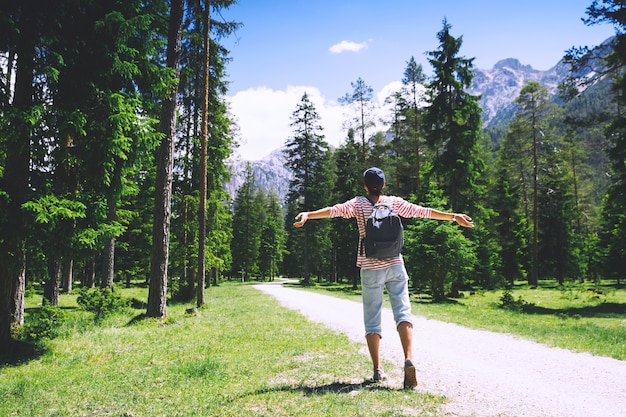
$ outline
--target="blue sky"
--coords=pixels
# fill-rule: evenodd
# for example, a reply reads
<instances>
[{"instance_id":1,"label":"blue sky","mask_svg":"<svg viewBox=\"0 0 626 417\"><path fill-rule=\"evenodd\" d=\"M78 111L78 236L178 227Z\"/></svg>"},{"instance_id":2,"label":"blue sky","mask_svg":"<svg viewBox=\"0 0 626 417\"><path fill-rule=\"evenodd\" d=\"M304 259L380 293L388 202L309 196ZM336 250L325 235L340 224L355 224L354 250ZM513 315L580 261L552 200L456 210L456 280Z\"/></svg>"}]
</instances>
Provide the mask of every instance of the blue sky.
<instances>
[{"instance_id":1,"label":"blue sky","mask_svg":"<svg viewBox=\"0 0 626 417\"><path fill-rule=\"evenodd\" d=\"M222 14L224 19L241 22L243 26L232 37L220 40L231 52L232 59L227 68L230 84L228 96L240 130L238 153L246 160L260 159L282 145L291 134L290 117L303 93L307 93L316 106L329 143L336 146L341 144L346 135L341 126L346 111L337 104L338 98L352 91L351 83L361 78L374 89L375 99L381 102L398 85L409 58L414 57L428 75L432 71L425 52L436 50L439 45L436 35L441 30L444 17L451 26L451 35L463 38L460 56L474 59L475 68L491 69L499 60L512 57L539 70L547 70L554 66L571 46L596 45L615 33L610 25L586 26L581 20L592 0L526 0L522 1L490 0L264 0L239 0Z\"/></svg>"}]
</instances>

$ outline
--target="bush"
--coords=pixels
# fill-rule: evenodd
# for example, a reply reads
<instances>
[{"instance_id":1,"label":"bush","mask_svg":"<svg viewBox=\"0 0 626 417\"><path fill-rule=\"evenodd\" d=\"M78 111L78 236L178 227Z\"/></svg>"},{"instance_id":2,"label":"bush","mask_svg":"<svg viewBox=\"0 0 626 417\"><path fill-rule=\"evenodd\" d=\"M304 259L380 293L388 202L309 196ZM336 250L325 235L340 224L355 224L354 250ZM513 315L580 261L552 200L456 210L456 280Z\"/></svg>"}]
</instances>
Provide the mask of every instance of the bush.
<instances>
[{"instance_id":1,"label":"bush","mask_svg":"<svg viewBox=\"0 0 626 417\"><path fill-rule=\"evenodd\" d=\"M499 308L511 311L518 312L524 312L529 310L534 304L526 301L520 296L516 300L513 296L510 290L506 289L508 290L504 290L502 295L500 298L498 306Z\"/></svg>"},{"instance_id":2,"label":"bush","mask_svg":"<svg viewBox=\"0 0 626 417\"><path fill-rule=\"evenodd\" d=\"M28 341L36 341L45 338L54 338L58 336L58 329L65 319L65 315L60 307L45 302L40 309L31 315L24 325L22 332L23 338Z\"/></svg>"},{"instance_id":3,"label":"bush","mask_svg":"<svg viewBox=\"0 0 626 417\"><path fill-rule=\"evenodd\" d=\"M130 300L127 299L118 294L112 289L107 287L107 288L86 289L82 287L77 298L77 302L84 310L95 313L94 320L97 322L101 321L103 318L115 312L122 311L130 307Z\"/></svg>"}]
</instances>

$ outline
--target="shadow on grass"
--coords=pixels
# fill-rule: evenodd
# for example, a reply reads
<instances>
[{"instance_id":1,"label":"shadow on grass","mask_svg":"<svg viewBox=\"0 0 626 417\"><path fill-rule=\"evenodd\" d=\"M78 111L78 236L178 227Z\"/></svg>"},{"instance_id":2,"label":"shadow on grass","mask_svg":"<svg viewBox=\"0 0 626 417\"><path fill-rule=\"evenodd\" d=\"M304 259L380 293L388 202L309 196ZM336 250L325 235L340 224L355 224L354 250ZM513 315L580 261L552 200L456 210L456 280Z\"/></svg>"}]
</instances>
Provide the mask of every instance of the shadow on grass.
<instances>
[{"instance_id":1,"label":"shadow on grass","mask_svg":"<svg viewBox=\"0 0 626 417\"><path fill-rule=\"evenodd\" d=\"M617 315L622 315L626 314L626 304L622 303L616 303L605 302L591 306L565 308L561 309L555 309L543 307L531 304L524 307L524 313L534 314L553 315L557 316L561 315L570 316L578 316L588 318L611 318Z\"/></svg>"},{"instance_id":2,"label":"shadow on grass","mask_svg":"<svg viewBox=\"0 0 626 417\"><path fill-rule=\"evenodd\" d=\"M253 395L258 395L275 392L301 392L308 396L320 396L328 394L348 394L357 391L365 390L372 391L396 391L396 389L371 380L367 380L361 383L349 383L337 382L321 385L279 385L255 391Z\"/></svg>"},{"instance_id":3,"label":"shadow on grass","mask_svg":"<svg viewBox=\"0 0 626 417\"><path fill-rule=\"evenodd\" d=\"M45 353L45 349L38 345L22 341L13 341L7 346L3 346L0 350L0 369L6 366L14 366L22 364L41 357Z\"/></svg>"}]
</instances>

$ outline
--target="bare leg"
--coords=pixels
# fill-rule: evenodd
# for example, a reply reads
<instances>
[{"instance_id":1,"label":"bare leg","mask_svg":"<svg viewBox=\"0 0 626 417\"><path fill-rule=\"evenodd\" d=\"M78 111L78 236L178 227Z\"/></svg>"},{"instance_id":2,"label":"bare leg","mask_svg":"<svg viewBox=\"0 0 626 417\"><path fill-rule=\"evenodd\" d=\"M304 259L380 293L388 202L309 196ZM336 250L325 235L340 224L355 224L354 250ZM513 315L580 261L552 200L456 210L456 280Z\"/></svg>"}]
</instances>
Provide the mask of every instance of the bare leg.
<instances>
[{"instance_id":1,"label":"bare leg","mask_svg":"<svg viewBox=\"0 0 626 417\"><path fill-rule=\"evenodd\" d=\"M370 333L366 335L367 343L374 370L374 372L380 372L382 369L380 363L380 342L381 336L376 333Z\"/></svg>"},{"instance_id":2,"label":"bare leg","mask_svg":"<svg viewBox=\"0 0 626 417\"><path fill-rule=\"evenodd\" d=\"M404 382L404 389L412 389L417 386L416 371L415 367L412 362L412 343L413 327L411 323L407 322L401 322L398 326L398 332L400 336L401 342L403 349L405 358L404 375L405 373Z\"/></svg>"},{"instance_id":3,"label":"bare leg","mask_svg":"<svg viewBox=\"0 0 626 417\"><path fill-rule=\"evenodd\" d=\"M413 327L411 323L402 321L397 328L400 338L405 358L405 360L412 360L412 345Z\"/></svg>"}]
</instances>

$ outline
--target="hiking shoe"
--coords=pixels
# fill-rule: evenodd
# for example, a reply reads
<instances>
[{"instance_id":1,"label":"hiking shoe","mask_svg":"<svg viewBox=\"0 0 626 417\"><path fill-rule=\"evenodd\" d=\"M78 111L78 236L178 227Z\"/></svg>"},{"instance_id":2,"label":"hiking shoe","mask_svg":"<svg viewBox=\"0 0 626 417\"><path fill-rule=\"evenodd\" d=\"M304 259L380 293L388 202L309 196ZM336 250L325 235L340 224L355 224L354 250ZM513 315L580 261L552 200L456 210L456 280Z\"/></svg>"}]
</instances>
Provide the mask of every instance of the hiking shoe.
<instances>
[{"instance_id":1,"label":"hiking shoe","mask_svg":"<svg viewBox=\"0 0 626 417\"><path fill-rule=\"evenodd\" d=\"M404 389L414 389L418 384L416 377L416 370L414 365L408 359L405 363L404 372Z\"/></svg>"},{"instance_id":2,"label":"hiking shoe","mask_svg":"<svg viewBox=\"0 0 626 417\"><path fill-rule=\"evenodd\" d=\"M378 382L383 381L387 379L387 377L383 370L378 370L374 372L372 380L375 382Z\"/></svg>"}]
</instances>

